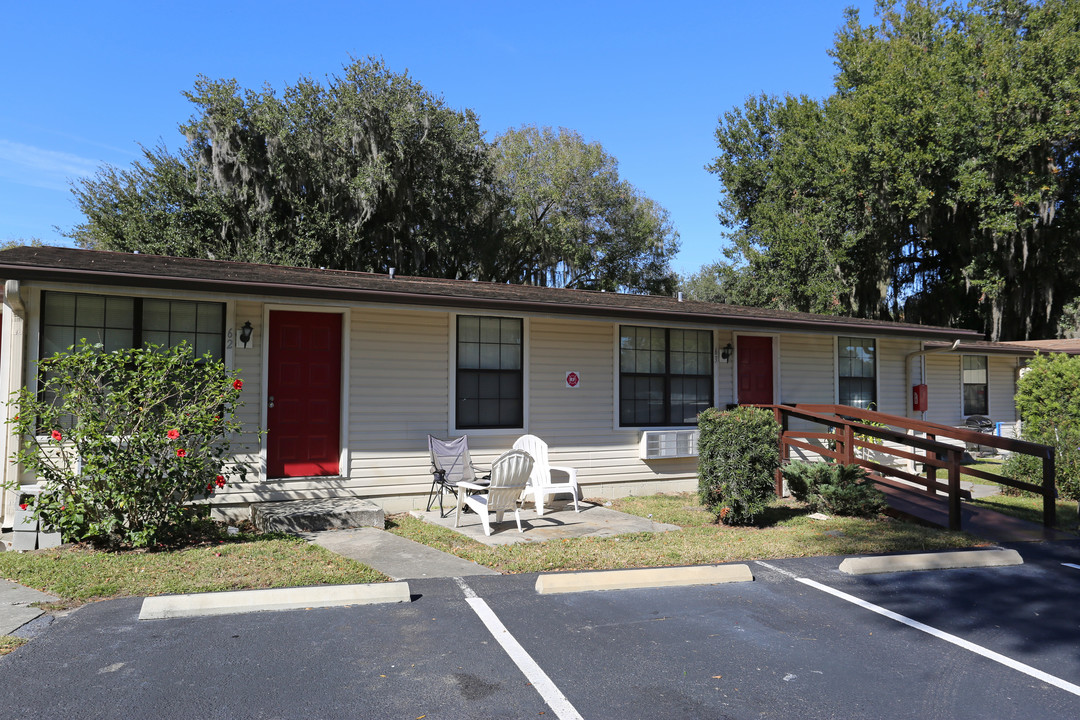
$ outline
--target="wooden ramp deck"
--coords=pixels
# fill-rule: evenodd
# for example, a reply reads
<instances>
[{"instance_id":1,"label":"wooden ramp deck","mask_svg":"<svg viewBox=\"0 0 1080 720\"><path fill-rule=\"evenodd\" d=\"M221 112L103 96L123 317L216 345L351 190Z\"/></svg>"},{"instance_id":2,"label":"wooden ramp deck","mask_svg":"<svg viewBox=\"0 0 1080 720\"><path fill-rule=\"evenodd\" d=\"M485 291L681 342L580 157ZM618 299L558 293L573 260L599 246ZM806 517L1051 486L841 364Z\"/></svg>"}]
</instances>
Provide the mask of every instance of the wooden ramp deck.
<instances>
[{"instance_id":1,"label":"wooden ramp deck","mask_svg":"<svg viewBox=\"0 0 1080 720\"><path fill-rule=\"evenodd\" d=\"M1030 522L965 502L961 504L961 526L964 531L981 538L995 542L1063 540L1077 539L1077 535ZM887 497L890 508L898 514L943 527L949 527L949 515L948 498L907 491L892 487L878 485Z\"/></svg>"}]
</instances>

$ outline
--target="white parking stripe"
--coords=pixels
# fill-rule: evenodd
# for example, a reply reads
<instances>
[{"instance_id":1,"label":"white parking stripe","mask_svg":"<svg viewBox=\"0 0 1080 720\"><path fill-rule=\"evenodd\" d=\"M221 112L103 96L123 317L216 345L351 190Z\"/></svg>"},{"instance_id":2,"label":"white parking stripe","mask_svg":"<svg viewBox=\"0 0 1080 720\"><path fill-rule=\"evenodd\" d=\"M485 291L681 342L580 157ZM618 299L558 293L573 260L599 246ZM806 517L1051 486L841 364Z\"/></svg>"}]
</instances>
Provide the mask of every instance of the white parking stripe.
<instances>
[{"instance_id":1,"label":"white parking stripe","mask_svg":"<svg viewBox=\"0 0 1080 720\"><path fill-rule=\"evenodd\" d=\"M491 634L510 657L560 720L583 720L582 717L547 675L510 633L484 600L478 597L462 578L453 578L466 596L466 601L485 625Z\"/></svg>"},{"instance_id":2,"label":"white parking stripe","mask_svg":"<svg viewBox=\"0 0 1080 720\"><path fill-rule=\"evenodd\" d=\"M953 635L924 624L830 587L806 578L794 577L797 581L874 612L963 648L1066 691L1080 697L1080 687L1030 666Z\"/></svg>"},{"instance_id":3,"label":"white parking stripe","mask_svg":"<svg viewBox=\"0 0 1080 720\"><path fill-rule=\"evenodd\" d=\"M1080 569L1080 565L1071 563L1060 563L1063 565L1072 568L1076 569Z\"/></svg>"}]
</instances>

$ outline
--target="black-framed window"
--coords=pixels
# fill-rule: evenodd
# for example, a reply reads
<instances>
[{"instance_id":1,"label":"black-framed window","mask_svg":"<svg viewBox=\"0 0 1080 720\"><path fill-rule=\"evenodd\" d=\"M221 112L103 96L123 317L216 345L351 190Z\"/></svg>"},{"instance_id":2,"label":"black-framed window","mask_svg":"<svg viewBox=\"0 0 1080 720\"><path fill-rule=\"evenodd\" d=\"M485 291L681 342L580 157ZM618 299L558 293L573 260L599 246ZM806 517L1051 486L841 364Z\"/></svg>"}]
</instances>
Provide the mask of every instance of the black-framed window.
<instances>
[{"instance_id":1,"label":"black-framed window","mask_svg":"<svg viewBox=\"0 0 1080 720\"><path fill-rule=\"evenodd\" d=\"M696 425L698 414L713 403L713 336L711 331L628 326L622 326L620 330L619 351L620 378L619 407L620 426L663 426Z\"/></svg>"},{"instance_id":2,"label":"black-framed window","mask_svg":"<svg viewBox=\"0 0 1080 720\"><path fill-rule=\"evenodd\" d=\"M876 345L874 339L847 337L838 337L838 404L867 409L876 406Z\"/></svg>"},{"instance_id":3,"label":"black-framed window","mask_svg":"<svg viewBox=\"0 0 1080 720\"><path fill-rule=\"evenodd\" d=\"M199 358L207 353L220 360L224 355L225 337L225 303L98 295L45 290L42 295L42 305L40 358L68 349L84 338L91 343L100 343L105 351L142 346L145 342L170 347L186 340Z\"/></svg>"},{"instance_id":4,"label":"black-framed window","mask_svg":"<svg viewBox=\"0 0 1080 720\"><path fill-rule=\"evenodd\" d=\"M456 348L456 427L460 429L503 428L523 428L523 321L519 318L462 315L457 317Z\"/></svg>"},{"instance_id":5,"label":"black-framed window","mask_svg":"<svg viewBox=\"0 0 1080 720\"><path fill-rule=\"evenodd\" d=\"M975 415L988 415L988 356L970 355L963 355L962 360L963 412L964 416Z\"/></svg>"}]
</instances>

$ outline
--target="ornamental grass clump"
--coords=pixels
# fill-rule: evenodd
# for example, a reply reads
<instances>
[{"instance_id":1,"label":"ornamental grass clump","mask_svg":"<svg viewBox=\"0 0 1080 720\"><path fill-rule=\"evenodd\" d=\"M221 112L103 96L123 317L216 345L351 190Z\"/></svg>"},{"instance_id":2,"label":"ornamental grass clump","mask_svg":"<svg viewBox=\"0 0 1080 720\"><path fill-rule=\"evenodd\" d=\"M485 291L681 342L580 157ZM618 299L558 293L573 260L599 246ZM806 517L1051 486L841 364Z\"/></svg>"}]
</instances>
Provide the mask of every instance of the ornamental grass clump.
<instances>
[{"instance_id":1,"label":"ornamental grass clump","mask_svg":"<svg viewBox=\"0 0 1080 720\"><path fill-rule=\"evenodd\" d=\"M761 408L743 406L724 413L712 407L699 414L699 495L701 502L723 525L749 525L766 509L774 494L774 474L779 465L778 445L781 429L772 412Z\"/></svg>"},{"instance_id":2,"label":"ornamental grass clump","mask_svg":"<svg viewBox=\"0 0 1080 720\"><path fill-rule=\"evenodd\" d=\"M244 382L222 363L208 355L197 359L187 344L166 348L151 346L108 352L85 342L39 362L40 387L33 389L22 388L9 403L17 406L17 414L10 420L22 443L12 458L38 479L43 489L23 504L44 525L60 530L65 541L88 541L99 545L145 547L170 539L207 515L209 506L201 502L226 485L226 475L243 481L249 468L229 460L229 439L242 428L235 414Z\"/></svg>"},{"instance_id":3,"label":"ornamental grass clump","mask_svg":"<svg viewBox=\"0 0 1080 720\"><path fill-rule=\"evenodd\" d=\"M886 509L887 503L884 494L871 482L866 479L866 472L861 466L854 464L847 465L822 462L807 462L795 461L784 466L783 472L793 496L798 500L805 503L812 512L822 512L841 516L864 517L875 517Z\"/></svg>"}]
</instances>

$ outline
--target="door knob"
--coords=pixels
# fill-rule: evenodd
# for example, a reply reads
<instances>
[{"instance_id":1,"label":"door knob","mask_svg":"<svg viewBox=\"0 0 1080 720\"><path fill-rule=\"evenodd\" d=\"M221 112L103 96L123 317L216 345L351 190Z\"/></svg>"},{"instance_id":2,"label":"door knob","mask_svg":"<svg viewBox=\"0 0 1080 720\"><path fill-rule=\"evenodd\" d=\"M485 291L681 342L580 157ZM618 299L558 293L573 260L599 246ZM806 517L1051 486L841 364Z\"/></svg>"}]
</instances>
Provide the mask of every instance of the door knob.
<instances>
[{"instance_id":1,"label":"door knob","mask_svg":"<svg viewBox=\"0 0 1080 720\"><path fill-rule=\"evenodd\" d=\"M268 407L273 409L274 405L274 396L270 395L268 399Z\"/></svg>"}]
</instances>

